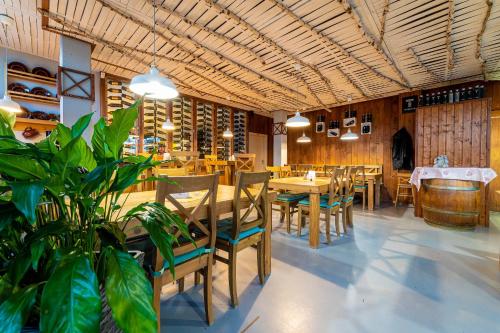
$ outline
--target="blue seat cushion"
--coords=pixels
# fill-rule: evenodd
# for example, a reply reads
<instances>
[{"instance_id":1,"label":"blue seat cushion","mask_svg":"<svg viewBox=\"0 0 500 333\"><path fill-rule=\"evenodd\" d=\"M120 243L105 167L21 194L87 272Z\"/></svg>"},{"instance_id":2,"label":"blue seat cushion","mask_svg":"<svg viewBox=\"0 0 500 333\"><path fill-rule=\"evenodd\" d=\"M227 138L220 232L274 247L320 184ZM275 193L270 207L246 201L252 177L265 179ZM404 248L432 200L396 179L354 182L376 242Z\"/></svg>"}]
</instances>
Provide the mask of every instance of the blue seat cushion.
<instances>
[{"instance_id":1,"label":"blue seat cushion","mask_svg":"<svg viewBox=\"0 0 500 333\"><path fill-rule=\"evenodd\" d=\"M192 259L200 256L204 254L211 253L213 249L202 247L175 257L174 260L174 266L176 266L188 261ZM159 272L153 272L153 276L158 277L156 276L161 276L164 272L165 270L169 269L170 265L168 261L166 260L165 259L162 268Z\"/></svg>"},{"instance_id":2,"label":"blue seat cushion","mask_svg":"<svg viewBox=\"0 0 500 333\"><path fill-rule=\"evenodd\" d=\"M304 194L286 193L282 193L277 196L277 200L280 201L289 202L298 201L308 196L306 195L308 194Z\"/></svg>"},{"instance_id":3,"label":"blue seat cushion","mask_svg":"<svg viewBox=\"0 0 500 333\"><path fill-rule=\"evenodd\" d=\"M348 196L350 197L344 198L343 197L342 201L347 203L348 202L352 201L353 200L353 196Z\"/></svg>"},{"instance_id":4,"label":"blue seat cushion","mask_svg":"<svg viewBox=\"0 0 500 333\"><path fill-rule=\"evenodd\" d=\"M253 235L260 232L264 232L265 229L258 227L254 227L250 229L240 232L238 239L233 239L231 234L232 228L232 222L233 224L232 218L226 218L228 219L221 220L217 222L217 238L225 240L234 245L238 244L240 241Z\"/></svg>"},{"instance_id":5,"label":"blue seat cushion","mask_svg":"<svg viewBox=\"0 0 500 333\"><path fill-rule=\"evenodd\" d=\"M331 204L333 205L329 205L328 202L328 200L321 199L320 202L320 208L332 208L336 206L340 205L340 203L336 201ZM310 204L310 200L308 199L304 199L300 201L299 200L299 205L309 206Z\"/></svg>"},{"instance_id":6,"label":"blue seat cushion","mask_svg":"<svg viewBox=\"0 0 500 333\"><path fill-rule=\"evenodd\" d=\"M365 185L354 185L354 188L362 189L360 188L365 189L369 186Z\"/></svg>"}]
</instances>

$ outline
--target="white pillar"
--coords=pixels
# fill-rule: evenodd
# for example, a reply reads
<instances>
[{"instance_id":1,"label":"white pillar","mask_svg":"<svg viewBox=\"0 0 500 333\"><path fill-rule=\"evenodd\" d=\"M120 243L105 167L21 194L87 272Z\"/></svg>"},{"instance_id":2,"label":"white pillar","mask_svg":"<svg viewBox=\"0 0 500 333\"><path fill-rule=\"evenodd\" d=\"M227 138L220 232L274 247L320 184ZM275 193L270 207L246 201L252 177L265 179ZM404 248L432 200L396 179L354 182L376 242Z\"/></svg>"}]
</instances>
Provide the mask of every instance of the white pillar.
<instances>
[{"instance_id":1,"label":"white pillar","mask_svg":"<svg viewBox=\"0 0 500 333\"><path fill-rule=\"evenodd\" d=\"M273 166L284 166L287 162L287 134L276 134L273 138ZM273 114L273 120L274 124L282 123L285 124L287 119L287 111L274 111ZM276 125L272 126L275 127Z\"/></svg>"},{"instance_id":2,"label":"white pillar","mask_svg":"<svg viewBox=\"0 0 500 333\"><path fill-rule=\"evenodd\" d=\"M91 73L91 44L86 42L65 36L60 35L60 50L59 65L68 68L87 73ZM61 122L70 128L80 117L93 111L92 108L93 101L89 100L65 96L60 96L60 106ZM100 115L95 112L93 118L88 128L82 136L89 142L92 135L93 127ZM85 90L90 91L91 84L90 80L81 84ZM58 79L63 80L62 85L63 87L71 85L71 81L63 77ZM77 74L72 74L75 80L79 81L84 76Z\"/></svg>"},{"instance_id":3,"label":"white pillar","mask_svg":"<svg viewBox=\"0 0 500 333\"><path fill-rule=\"evenodd\" d=\"M0 56L1 79L0 82L0 99L3 98L5 91L7 88L7 63L5 57L6 48L0 48L1 53Z\"/></svg>"}]
</instances>

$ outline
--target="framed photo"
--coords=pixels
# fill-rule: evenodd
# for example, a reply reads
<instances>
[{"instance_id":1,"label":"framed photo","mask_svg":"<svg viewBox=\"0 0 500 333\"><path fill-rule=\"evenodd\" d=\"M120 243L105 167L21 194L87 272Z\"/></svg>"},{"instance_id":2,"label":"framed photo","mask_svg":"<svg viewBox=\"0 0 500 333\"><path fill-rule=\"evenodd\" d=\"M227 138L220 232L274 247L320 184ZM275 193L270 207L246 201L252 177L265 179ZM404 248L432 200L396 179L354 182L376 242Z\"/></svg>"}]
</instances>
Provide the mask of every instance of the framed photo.
<instances>
[{"instance_id":1,"label":"framed photo","mask_svg":"<svg viewBox=\"0 0 500 333\"><path fill-rule=\"evenodd\" d=\"M350 117L348 118L344 118L343 121L343 127L347 128L350 127L355 127L356 125L356 117Z\"/></svg>"},{"instance_id":2,"label":"framed photo","mask_svg":"<svg viewBox=\"0 0 500 333\"><path fill-rule=\"evenodd\" d=\"M418 96L416 95L414 95L412 96L403 97L402 100L402 113L411 113L415 112L418 105Z\"/></svg>"},{"instance_id":3,"label":"framed photo","mask_svg":"<svg viewBox=\"0 0 500 333\"><path fill-rule=\"evenodd\" d=\"M317 122L316 125L316 133L321 133L325 132L325 123L323 122Z\"/></svg>"},{"instance_id":4,"label":"framed photo","mask_svg":"<svg viewBox=\"0 0 500 333\"><path fill-rule=\"evenodd\" d=\"M365 123L361 123L361 135L368 135L372 133L372 123L370 122L363 122Z\"/></svg>"},{"instance_id":5,"label":"framed photo","mask_svg":"<svg viewBox=\"0 0 500 333\"><path fill-rule=\"evenodd\" d=\"M338 129L340 128L335 128L331 129L328 129L327 132L327 137L331 138L335 138L339 137L340 130Z\"/></svg>"}]
</instances>

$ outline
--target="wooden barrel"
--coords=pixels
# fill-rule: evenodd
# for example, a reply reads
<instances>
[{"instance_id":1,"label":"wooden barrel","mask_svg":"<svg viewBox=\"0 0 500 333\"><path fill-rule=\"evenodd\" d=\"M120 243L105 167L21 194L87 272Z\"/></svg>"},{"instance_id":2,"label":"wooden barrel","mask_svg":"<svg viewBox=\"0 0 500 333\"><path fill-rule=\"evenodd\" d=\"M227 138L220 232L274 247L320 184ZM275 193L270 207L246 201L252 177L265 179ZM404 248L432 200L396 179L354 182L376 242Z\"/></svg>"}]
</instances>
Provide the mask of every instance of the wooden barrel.
<instances>
[{"instance_id":1,"label":"wooden barrel","mask_svg":"<svg viewBox=\"0 0 500 333\"><path fill-rule=\"evenodd\" d=\"M454 180L444 179L427 179L422 182L421 195L422 211L424 219L428 224L454 228L467 229L473 229L479 223L480 213L480 202L481 198L479 182L473 181Z\"/></svg>"}]
</instances>

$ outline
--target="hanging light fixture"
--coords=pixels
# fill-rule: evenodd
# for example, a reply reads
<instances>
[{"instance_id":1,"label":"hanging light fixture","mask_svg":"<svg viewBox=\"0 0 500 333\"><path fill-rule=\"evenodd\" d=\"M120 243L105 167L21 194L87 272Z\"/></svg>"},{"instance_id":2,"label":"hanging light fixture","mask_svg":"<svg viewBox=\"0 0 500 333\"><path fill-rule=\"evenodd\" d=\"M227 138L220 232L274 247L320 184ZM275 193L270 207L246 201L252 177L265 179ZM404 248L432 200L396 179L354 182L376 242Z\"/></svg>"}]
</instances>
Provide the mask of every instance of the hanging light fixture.
<instances>
[{"instance_id":1,"label":"hanging light fixture","mask_svg":"<svg viewBox=\"0 0 500 333\"><path fill-rule=\"evenodd\" d=\"M227 128L223 133L223 137L227 139L233 138L233 134L229 127L227 127Z\"/></svg>"},{"instance_id":2,"label":"hanging light fixture","mask_svg":"<svg viewBox=\"0 0 500 333\"><path fill-rule=\"evenodd\" d=\"M132 79L130 85L130 90L135 93L142 96L146 95L146 97L154 99L171 99L177 97L179 94L173 82L169 79L161 75L156 65L156 4L154 1L153 6L153 32L154 36L153 43L153 62L148 73L136 75Z\"/></svg>"},{"instance_id":3,"label":"hanging light fixture","mask_svg":"<svg viewBox=\"0 0 500 333\"><path fill-rule=\"evenodd\" d=\"M167 117L166 121L162 124L162 128L167 131L173 131L175 128L174 124L171 122L170 117Z\"/></svg>"},{"instance_id":4,"label":"hanging light fixture","mask_svg":"<svg viewBox=\"0 0 500 333\"><path fill-rule=\"evenodd\" d=\"M311 143L311 138L307 137L305 134L305 132L303 132L303 135L297 139L297 143Z\"/></svg>"},{"instance_id":5,"label":"hanging light fixture","mask_svg":"<svg viewBox=\"0 0 500 333\"><path fill-rule=\"evenodd\" d=\"M18 113L22 112L20 105L12 100L8 92L7 85L7 64L8 60L7 53L7 47L5 47L5 56L4 71L5 75L4 79L5 87L4 97L0 101L0 109L5 111L14 113ZM7 26L11 25L14 21L13 18L5 14L0 14L0 22L4 29L5 34L7 37Z\"/></svg>"},{"instance_id":6,"label":"hanging light fixture","mask_svg":"<svg viewBox=\"0 0 500 333\"><path fill-rule=\"evenodd\" d=\"M356 140L360 137L357 134L352 132L350 128L348 128L348 131L341 136L340 139L340 140L347 141L351 141ZM353 96L349 95L347 101L348 99L349 107L348 112L348 116L351 117L351 107L352 97Z\"/></svg>"},{"instance_id":7,"label":"hanging light fixture","mask_svg":"<svg viewBox=\"0 0 500 333\"><path fill-rule=\"evenodd\" d=\"M297 79L296 96L297 110L294 116L288 119L287 120L285 125L288 127L298 128L302 127L306 127L310 125L310 122L308 118L301 116L299 111L298 82L298 76ZM297 72L301 69L299 64L295 64L295 68Z\"/></svg>"}]
</instances>

